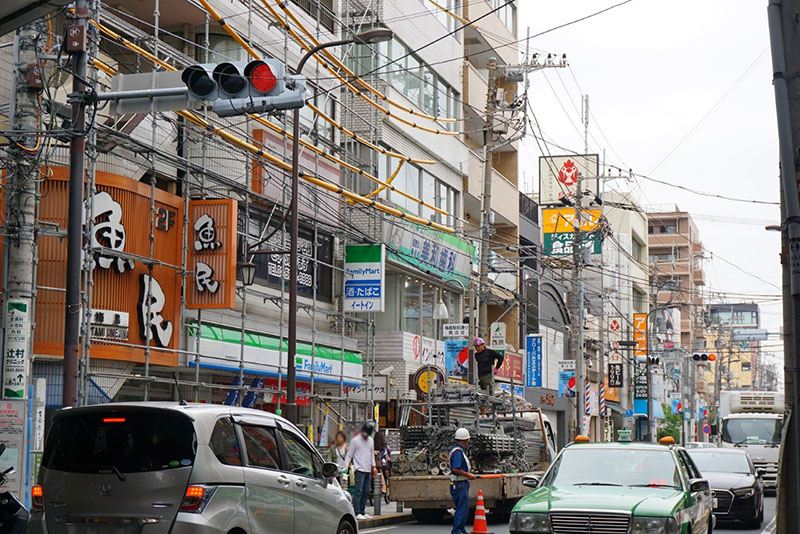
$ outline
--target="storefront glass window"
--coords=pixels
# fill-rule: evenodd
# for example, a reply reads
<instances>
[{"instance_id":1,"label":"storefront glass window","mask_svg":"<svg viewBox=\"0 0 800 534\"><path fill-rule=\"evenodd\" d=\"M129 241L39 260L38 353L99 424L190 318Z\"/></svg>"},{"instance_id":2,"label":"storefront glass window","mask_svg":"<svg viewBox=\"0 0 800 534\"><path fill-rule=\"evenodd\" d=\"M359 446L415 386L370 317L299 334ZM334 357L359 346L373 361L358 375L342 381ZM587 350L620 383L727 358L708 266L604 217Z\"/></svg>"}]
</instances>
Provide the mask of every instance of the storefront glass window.
<instances>
[{"instance_id":1,"label":"storefront glass window","mask_svg":"<svg viewBox=\"0 0 800 534\"><path fill-rule=\"evenodd\" d=\"M422 335L426 337L435 337L435 330L433 316L433 311L434 305L438 302L437 293L432 285L423 283L422 323Z\"/></svg>"},{"instance_id":2,"label":"storefront glass window","mask_svg":"<svg viewBox=\"0 0 800 534\"><path fill-rule=\"evenodd\" d=\"M418 333L420 326L420 301L421 283L417 280L407 278L404 283L403 320L403 330L409 332Z\"/></svg>"}]
</instances>

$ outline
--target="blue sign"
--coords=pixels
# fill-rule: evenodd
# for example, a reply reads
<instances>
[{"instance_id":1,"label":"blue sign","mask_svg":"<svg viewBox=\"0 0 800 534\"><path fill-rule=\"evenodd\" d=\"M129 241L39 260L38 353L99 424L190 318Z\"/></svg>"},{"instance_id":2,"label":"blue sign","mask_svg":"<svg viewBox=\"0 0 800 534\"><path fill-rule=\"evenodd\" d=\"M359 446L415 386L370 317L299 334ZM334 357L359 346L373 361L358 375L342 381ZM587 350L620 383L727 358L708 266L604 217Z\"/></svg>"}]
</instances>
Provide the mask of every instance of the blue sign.
<instances>
[{"instance_id":1,"label":"blue sign","mask_svg":"<svg viewBox=\"0 0 800 534\"><path fill-rule=\"evenodd\" d=\"M575 370L567 370L565 371L559 371L558 376L559 381L558 384L558 389L559 397L572 398L576 398L576 374Z\"/></svg>"},{"instance_id":2,"label":"blue sign","mask_svg":"<svg viewBox=\"0 0 800 534\"><path fill-rule=\"evenodd\" d=\"M514 385L514 395L521 397L524 397L524 387L520 385ZM500 389L507 392L511 393L511 384L505 383L499 383Z\"/></svg>"},{"instance_id":3,"label":"blue sign","mask_svg":"<svg viewBox=\"0 0 800 534\"><path fill-rule=\"evenodd\" d=\"M525 377L525 386L529 388L538 388L542 387L542 335L531 335L526 338L526 354Z\"/></svg>"},{"instance_id":4,"label":"blue sign","mask_svg":"<svg viewBox=\"0 0 800 534\"><path fill-rule=\"evenodd\" d=\"M385 249L383 245L351 245L346 247L345 252L343 301L345 311L356 312L383 312L385 297Z\"/></svg>"},{"instance_id":5,"label":"blue sign","mask_svg":"<svg viewBox=\"0 0 800 534\"><path fill-rule=\"evenodd\" d=\"M628 419L629 418L633 417L633 410L628 409L629 410L626 410L625 415Z\"/></svg>"}]
</instances>

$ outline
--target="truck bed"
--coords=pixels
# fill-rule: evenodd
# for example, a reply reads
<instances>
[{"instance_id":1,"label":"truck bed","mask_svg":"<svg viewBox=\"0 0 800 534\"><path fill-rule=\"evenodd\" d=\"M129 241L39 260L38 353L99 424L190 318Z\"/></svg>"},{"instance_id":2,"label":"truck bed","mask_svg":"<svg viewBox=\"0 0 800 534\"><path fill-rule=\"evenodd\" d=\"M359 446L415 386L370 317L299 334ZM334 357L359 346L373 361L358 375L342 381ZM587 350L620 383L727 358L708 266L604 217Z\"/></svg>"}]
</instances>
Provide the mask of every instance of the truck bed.
<instances>
[{"instance_id":1,"label":"truck bed","mask_svg":"<svg viewBox=\"0 0 800 534\"><path fill-rule=\"evenodd\" d=\"M450 495L450 481L448 476L427 476L392 476L389 482L389 501L402 502L413 508L445 508L452 507L452 499ZM492 508L504 504L510 500L516 501L531 490L522 485L522 480L525 475L535 474L541 476L542 472L510 473L492 475L483 475L487 478L478 478L470 482L470 505L475 506L479 489L483 493L486 506Z\"/></svg>"}]
</instances>

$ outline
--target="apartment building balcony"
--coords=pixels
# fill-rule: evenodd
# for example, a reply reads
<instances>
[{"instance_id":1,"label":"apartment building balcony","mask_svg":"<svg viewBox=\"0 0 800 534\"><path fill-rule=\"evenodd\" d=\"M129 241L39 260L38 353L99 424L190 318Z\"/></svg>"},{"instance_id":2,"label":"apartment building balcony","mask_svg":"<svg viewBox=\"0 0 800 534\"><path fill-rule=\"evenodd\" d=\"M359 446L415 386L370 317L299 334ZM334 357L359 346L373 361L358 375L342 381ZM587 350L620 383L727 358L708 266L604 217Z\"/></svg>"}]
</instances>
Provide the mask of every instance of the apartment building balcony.
<instances>
[{"instance_id":1,"label":"apartment building balcony","mask_svg":"<svg viewBox=\"0 0 800 534\"><path fill-rule=\"evenodd\" d=\"M706 281L704 269L697 267L695 267L692 272L693 274L693 281L695 285L701 286L705 286Z\"/></svg>"},{"instance_id":2,"label":"apartment building balcony","mask_svg":"<svg viewBox=\"0 0 800 534\"><path fill-rule=\"evenodd\" d=\"M648 236L649 245L650 249L662 247L671 247L675 246L682 247L688 247L690 243L688 236L676 233L666 234L659 234L653 233Z\"/></svg>"},{"instance_id":3,"label":"apartment building balcony","mask_svg":"<svg viewBox=\"0 0 800 534\"><path fill-rule=\"evenodd\" d=\"M515 40L517 36L506 26L497 13L486 15L494 9L488 0L474 0L465 4L465 16L472 21L479 20L479 23L464 27L464 36L465 52L474 64L484 66L488 63L490 57L496 57L501 64L516 64L518 60L516 47L504 45Z\"/></svg>"},{"instance_id":4,"label":"apartment building balcony","mask_svg":"<svg viewBox=\"0 0 800 534\"><path fill-rule=\"evenodd\" d=\"M495 224L503 226L510 226L517 227L519 223L519 200L517 187L499 172L493 169L492 194L491 206L496 216ZM476 153L471 150L468 166L468 172L464 182L465 204L465 210L468 217L476 221L480 221L481 201L483 190L482 184L483 170L483 163Z\"/></svg>"}]
</instances>

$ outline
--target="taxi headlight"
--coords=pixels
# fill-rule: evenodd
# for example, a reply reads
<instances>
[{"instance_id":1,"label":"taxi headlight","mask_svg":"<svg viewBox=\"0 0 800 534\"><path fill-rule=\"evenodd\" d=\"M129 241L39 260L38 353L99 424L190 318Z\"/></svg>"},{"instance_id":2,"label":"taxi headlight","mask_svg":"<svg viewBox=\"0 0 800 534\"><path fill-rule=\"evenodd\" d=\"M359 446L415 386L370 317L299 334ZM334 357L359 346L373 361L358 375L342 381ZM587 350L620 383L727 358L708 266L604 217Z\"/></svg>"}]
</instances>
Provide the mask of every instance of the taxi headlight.
<instances>
[{"instance_id":1,"label":"taxi headlight","mask_svg":"<svg viewBox=\"0 0 800 534\"><path fill-rule=\"evenodd\" d=\"M635 517L632 523L631 534L678 534L679 530L676 521L672 518L659 518Z\"/></svg>"},{"instance_id":2,"label":"taxi headlight","mask_svg":"<svg viewBox=\"0 0 800 534\"><path fill-rule=\"evenodd\" d=\"M538 534L548 534L550 531L549 519L547 514L539 513L515 513L511 514L509 529L511 533Z\"/></svg>"},{"instance_id":3,"label":"taxi headlight","mask_svg":"<svg viewBox=\"0 0 800 534\"><path fill-rule=\"evenodd\" d=\"M755 493L755 489L753 488L745 488L741 489L737 489L733 490L734 495L738 496L739 497L752 497Z\"/></svg>"}]
</instances>

